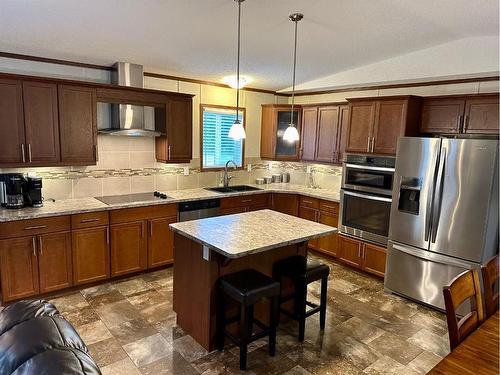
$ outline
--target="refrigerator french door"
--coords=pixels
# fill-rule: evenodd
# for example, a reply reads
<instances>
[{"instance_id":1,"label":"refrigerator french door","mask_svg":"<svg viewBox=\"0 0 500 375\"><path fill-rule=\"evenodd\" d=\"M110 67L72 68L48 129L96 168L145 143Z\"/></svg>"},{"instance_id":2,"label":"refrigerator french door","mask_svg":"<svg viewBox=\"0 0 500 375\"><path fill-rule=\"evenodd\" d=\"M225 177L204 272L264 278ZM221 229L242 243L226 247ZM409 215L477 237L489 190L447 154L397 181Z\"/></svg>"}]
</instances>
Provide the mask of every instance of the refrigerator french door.
<instances>
[{"instance_id":1,"label":"refrigerator french door","mask_svg":"<svg viewBox=\"0 0 500 375\"><path fill-rule=\"evenodd\" d=\"M399 140L392 202L385 284L385 289L444 310L442 287L466 269L478 266L496 253L498 248L498 140L417 138L404 137Z\"/></svg>"}]
</instances>

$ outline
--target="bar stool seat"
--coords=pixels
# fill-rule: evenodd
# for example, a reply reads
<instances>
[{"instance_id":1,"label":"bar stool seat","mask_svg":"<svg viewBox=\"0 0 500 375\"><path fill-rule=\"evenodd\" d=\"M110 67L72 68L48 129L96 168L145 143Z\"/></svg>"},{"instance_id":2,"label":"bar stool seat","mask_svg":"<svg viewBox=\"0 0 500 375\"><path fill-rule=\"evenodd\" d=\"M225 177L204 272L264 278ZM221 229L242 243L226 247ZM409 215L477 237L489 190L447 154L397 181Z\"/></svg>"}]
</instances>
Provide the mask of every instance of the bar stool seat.
<instances>
[{"instance_id":1,"label":"bar stool seat","mask_svg":"<svg viewBox=\"0 0 500 375\"><path fill-rule=\"evenodd\" d=\"M321 331L325 328L326 316L327 292L328 275L330 270L329 267L319 262L303 256L293 256L277 262L276 262L273 268L273 278L281 283L283 277L290 279L294 285L294 292L284 297L280 291L280 306L284 303L290 300L294 299L294 311L292 312L280 307L279 311L299 322L299 341L303 341L305 333L305 322L306 318L319 312L320 314L320 327ZM321 288L320 305L307 301L307 285L318 280L321 280ZM312 307L307 312L307 306Z\"/></svg>"},{"instance_id":2,"label":"bar stool seat","mask_svg":"<svg viewBox=\"0 0 500 375\"><path fill-rule=\"evenodd\" d=\"M223 276L219 279L219 283L221 294L218 300L216 346L219 351L223 350L225 338L227 337L240 347L240 370L246 370L248 344L269 335L269 355L275 356L276 338L276 331L279 309L280 284L272 278L265 275L258 271L249 269ZM269 326L254 318L254 305L258 302L267 298L271 300L270 308ZM239 304L239 313L237 317L226 318L226 297L230 298ZM227 324L239 321L239 337L235 336L226 329ZM261 330L254 334L254 325L255 325Z\"/></svg>"}]
</instances>

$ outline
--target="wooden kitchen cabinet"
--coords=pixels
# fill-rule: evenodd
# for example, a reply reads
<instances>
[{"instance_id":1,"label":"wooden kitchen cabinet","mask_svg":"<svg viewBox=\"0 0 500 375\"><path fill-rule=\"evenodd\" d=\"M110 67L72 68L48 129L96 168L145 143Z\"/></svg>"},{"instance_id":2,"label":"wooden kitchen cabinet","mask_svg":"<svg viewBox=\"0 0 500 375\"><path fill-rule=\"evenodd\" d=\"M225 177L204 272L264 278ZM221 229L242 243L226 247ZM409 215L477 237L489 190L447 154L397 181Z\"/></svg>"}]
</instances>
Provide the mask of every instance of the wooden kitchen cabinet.
<instances>
[{"instance_id":1,"label":"wooden kitchen cabinet","mask_svg":"<svg viewBox=\"0 0 500 375\"><path fill-rule=\"evenodd\" d=\"M302 113L302 124L301 147L301 152L300 159L306 161L315 161L315 155L317 136L318 124L317 126L318 118L318 107L304 107Z\"/></svg>"},{"instance_id":2,"label":"wooden kitchen cabinet","mask_svg":"<svg viewBox=\"0 0 500 375\"><path fill-rule=\"evenodd\" d=\"M23 86L24 118L26 157L25 158L29 165L52 165L60 162L59 118L58 117L58 98L57 85L52 83L24 81Z\"/></svg>"},{"instance_id":3,"label":"wooden kitchen cabinet","mask_svg":"<svg viewBox=\"0 0 500 375\"><path fill-rule=\"evenodd\" d=\"M362 268L366 271L381 277L384 277L385 273L386 259L386 249L372 244L365 243L363 246L363 263Z\"/></svg>"},{"instance_id":4,"label":"wooden kitchen cabinet","mask_svg":"<svg viewBox=\"0 0 500 375\"><path fill-rule=\"evenodd\" d=\"M71 232L67 232L51 233L38 236L38 260L40 284L40 293L46 293L66 288L72 286L72 268L71 245Z\"/></svg>"},{"instance_id":5,"label":"wooden kitchen cabinet","mask_svg":"<svg viewBox=\"0 0 500 375\"><path fill-rule=\"evenodd\" d=\"M58 85L59 109L59 119L61 150L61 163L67 165L95 165L97 161L97 151L96 146L97 142L96 103L96 89L84 86L62 85Z\"/></svg>"},{"instance_id":6,"label":"wooden kitchen cabinet","mask_svg":"<svg viewBox=\"0 0 500 375\"><path fill-rule=\"evenodd\" d=\"M72 248L73 270L73 281L74 285L79 285L107 279L110 277L110 235L108 225L88 228L72 230Z\"/></svg>"},{"instance_id":7,"label":"wooden kitchen cabinet","mask_svg":"<svg viewBox=\"0 0 500 375\"><path fill-rule=\"evenodd\" d=\"M338 254L338 235L335 233L318 239L318 250L320 251L336 257ZM320 210L318 223L327 225L338 228L338 213L332 213L321 211Z\"/></svg>"},{"instance_id":8,"label":"wooden kitchen cabinet","mask_svg":"<svg viewBox=\"0 0 500 375\"><path fill-rule=\"evenodd\" d=\"M339 236L338 239L339 250L338 253L338 258L342 261L356 268L361 268L363 263L362 253L362 242L348 237L343 236Z\"/></svg>"},{"instance_id":9,"label":"wooden kitchen cabinet","mask_svg":"<svg viewBox=\"0 0 500 375\"><path fill-rule=\"evenodd\" d=\"M25 141L24 124L22 80L0 79L0 138L2 141L2 147L0 147L0 166L13 166L22 164L26 160L26 156L24 148Z\"/></svg>"},{"instance_id":10,"label":"wooden kitchen cabinet","mask_svg":"<svg viewBox=\"0 0 500 375\"><path fill-rule=\"evenodd\" d=\"M36 246L36 236L26 236L12 239L0 240L0 270L1 276L2 298L3 302L29 297L39 294L39 285L38 262Z\"/></svg>"},{"instance_id":11,"label":"wooden kitchen cabinet","mask_svg":"<svg viewBox=\"0 0 500 375\"><path fill-rule=\"evenodd\" d=\"M308 220L317 222L318 218L318 210L313 208L301 206L299 208L299 217ZM312 249L317 249L318 247L318 239L313 239L308 242L308 247Z\"/></svg>"},{"instance_id":12,"label":"wooden kitchen cabinet","mask_svg":"<svg viewBox=\"0 0 500 375\"><path fill-rule=\"evenodd\" d=\"M435 134L487 134L495 135L499 134L499 94L477 94L479 95L455 96L430 97L423 100L420 129L422 133Z\"/></svg>"},{"instance_id":13,"label":"wooden kitchen cabinet","mask_svg":"<svg viewBox=\"0 0 500 375\"><path fill-rule=\"evenodd\" d=\"M142 221L110 225L111 251L111 276L117 276L141 271L147 269L147 250L146 221Z\"/></svg>"},{"instance_id":14,"label":"wooden kitchen cabinet","mask_svg":"<svg viewBox=\"0 0 500 375\"><path fill-rule=\"evenodd\" d=\"M177 221L177 217L170 217L166 218L153 219L148 221L149 234L148 243L148 268L158 267L163 265L172 264L174 260L173 255L173 232L170 230L169 225Z\"/></svg>"},{"instance_id":15,"label":"wooden kitchen cabinet","mask_svg":"<svg viewBox=\"0 0 500 375\"><path fill-rule=\"evenodd\" d=\"M348 105L339 106L340 110L339 117L339 134L337 140L338 145L337 148L337 153L336 162L340 164L343 163L345 151L346 153L347 136L349 117L350 110Z\"/></svg>"},{"instance_id":16,"label":"wooden kitchen cabinet","mask_svg":"<svg viewBox=\"0 0 500 375\"><path fill-rule=\"evenodd\" d=\"M222 198L220 202L220 206L219 215L226 215L246 212L258 210L268 208L270 207L270 194L266 193L261 194L256 194Z\"/></svg>"},{"instance_id":17,"label":"wooden kitchen cabinet","mask_svg":"<svg viewBox=\"0 0 500 375\"><path fill-rule=\"evenodd\" d=\"M421 98L413 96L406 96L404 97L364 98L348 99L349 103L350 117L347 133L346 148L346 152L370 154L395 155L397 147L397 141L400 136L414 136L418 135L418 130L421 106Z\"/></svg>"},{"instance_id":18,"label":"wooden kitchen cabinet","mask_svg":"<svg viewBox=\"0 0 500 375\"><path fill-rule=\"evenodd\" d=\"M282 139L283 135L286 129L292 120L291 115L291 106L287 105L267 105L262 105L261 136L261 158L264 159L290 161L299 161L300 142L290 143ZM293 121L300 134L301 130L301 106L294 106Z\"/></svg>"},{"instance_id":19,"label":"wooden kitchen cabinet","mask_svg":"<svg viewBox=\"0 0 500 375\"><path fill-rule=\"evenodd\" d=\"M192 97L168 97L166 104L166 136L155 137L155 149L157 161L165 163L178 162L189 162L192 158Z\"/></svg>"},{"instance_id":20,"label":"wooden kitchen cabinet","mask_svg":"<svg viewBox=\"0 0 500 375\"><path fill-rule=\"evenodd\" d=\"M380 277L384 277L385 273L386 253L386 249L382 247L356 239L342 235L338 235L338 259L353 267L360 269Z\"/></svg>"},{"instance_id":21,"label":"wooden kitchen cabinet","mask_svg":"<svg viewBox=\"0 0 500 375\"><path fill-rule=\"evenodd\" d=\"M271 204L271 208L276 211L280 212L294 216L298 216L298 205L299 199L297 194L279 193L273 193L271 199L272 200Z\"/></svg>"}]
</instances>

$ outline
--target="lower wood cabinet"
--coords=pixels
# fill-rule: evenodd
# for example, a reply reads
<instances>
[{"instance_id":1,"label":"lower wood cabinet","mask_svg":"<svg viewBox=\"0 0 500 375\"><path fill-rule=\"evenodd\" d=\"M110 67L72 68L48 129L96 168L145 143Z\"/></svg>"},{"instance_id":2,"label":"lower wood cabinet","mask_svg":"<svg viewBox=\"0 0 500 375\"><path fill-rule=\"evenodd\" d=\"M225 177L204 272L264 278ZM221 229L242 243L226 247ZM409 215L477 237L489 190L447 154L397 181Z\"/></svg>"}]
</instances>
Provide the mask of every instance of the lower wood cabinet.
<instances>
[{"instance_id":1,"label":"lower wood cabinet","mask_svg":"<svg viewBox=\"0 0 500 375\"><path fill-rule=\"evenodd\" d=\"M74 285L79 285L107 279L110 277L110 235L108 226L72 230L72 247L73 269L73 281Z\"/></svg>"},{"instance_id":2,"label":"lower wood cabinet","mask_svg":"<svg viewBox=\"0 0 500 375\"><path fill-rule=\"evenodd\" d=\"M147 250L146 223L143 219L142 221L120 224L115 224L110 226L111 247L111 276L117 276L145 270L147 267Z\"/></svg>"},{"instance_id":3,"label":"lower wood cabinet","mask_svg":"<svg viewBox=\"0 0 500 375\"><path fill-rule=\"evenodd\" d=\"M57 290L67 288L72 286L72 270L71 247L71 232L67 232L46 234L38 236L38 252L39 256L38 261L39 265L40 293L46 293Z\"/></svg>"},{"instance_id":4,"label":"lower wood cabinet","mask_svg":"<svg viewBox=\"0 0 500 375\"><path fill-rule=\"evenodd\" d=\"M280 212L294 216L298 216L298 206L299 198L297 194L281 193L273 193L271 197L271 208L276 211Z\"/></svg>"},{"instance_id":5,"label":"lower wood cabinet","mask_svg":"<svg viewBox=\"0 0 500 375\"><path fill-rule=\"evenodd\" d=\"M336 234L329 235L318 239L318 250L333 256L338 256L338 238L337 240L338 235ZM318 222L322 224L328 225L334 227L338 227L338 214L320 211L319 218Z\"/></svg>"},{"instance_id":6,"label":"lower wood cabinet","mask_svg":"<svg viewBox=\"0 0 500 375\"><path fill-rule=\"evenodd\" d=\"M266 194L260 194L239 196L223 198L222 197L219 211L219 215L225 215L234 214L265 209L270 207L270 194L264 193Z\"/></svg>"},{"instance_id":7,"label":"lower wood cabinet","mask_svg":"<svg viewBox=\"0 0 500 375\"><path fill-rule=\"evenodd\" d=\"M386 253L386 249L376 245L368 243L349 237L338 235L338 259L352 266L381 277L384 277L385 273Z\"/></svg>"},{"instance_id":8,"label":"lower wood cabinet","mask_svg":"<svg viewBox=\"0 0 500 375\"><path fill-rule=\"evenodd\" d=\"M318 213L319 211L317 209L301 206L299 208L299 217L308 220L317 222L318 218ZM318 239L313 239L308 242L308 247L313 249L317 249L318 247Z\"/></svg>"},{"instance_id":9,"label":"lower wood cabinet","mask_svg":"<svg viewBox=\"0 0 500 375\"><path fill-rule=\"evenodd\" d=\"M157 267L173 263L173 232L169 229L169 225L177 221L177 217L168 217L166 218L152 219L148 221L149 234L148 243L148 268Z\"/></svg>"}]
</instances>

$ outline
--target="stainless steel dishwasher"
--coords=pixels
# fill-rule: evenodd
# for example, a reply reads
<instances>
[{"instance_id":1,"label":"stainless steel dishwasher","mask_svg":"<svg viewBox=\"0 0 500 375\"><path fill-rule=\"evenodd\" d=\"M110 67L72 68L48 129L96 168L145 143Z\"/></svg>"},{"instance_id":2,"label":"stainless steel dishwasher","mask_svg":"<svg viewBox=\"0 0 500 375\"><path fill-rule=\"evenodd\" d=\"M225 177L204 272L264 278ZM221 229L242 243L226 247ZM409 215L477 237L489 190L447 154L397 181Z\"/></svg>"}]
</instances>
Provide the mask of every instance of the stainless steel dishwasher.
<instances>
[{"instance_id":1,"label":"stainless steel dishwasher","mask_svg":"<svg viewBox=\"0 0 500 375\"><path fill-rule=\"evenodd\" d=\"M186 221L217 216L219 213L220 203L220 199L207 199L209 200L204 200L185 202L179 203L179 221Z\"/></svg>"}]
</instances>

